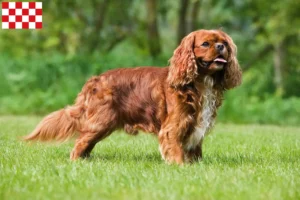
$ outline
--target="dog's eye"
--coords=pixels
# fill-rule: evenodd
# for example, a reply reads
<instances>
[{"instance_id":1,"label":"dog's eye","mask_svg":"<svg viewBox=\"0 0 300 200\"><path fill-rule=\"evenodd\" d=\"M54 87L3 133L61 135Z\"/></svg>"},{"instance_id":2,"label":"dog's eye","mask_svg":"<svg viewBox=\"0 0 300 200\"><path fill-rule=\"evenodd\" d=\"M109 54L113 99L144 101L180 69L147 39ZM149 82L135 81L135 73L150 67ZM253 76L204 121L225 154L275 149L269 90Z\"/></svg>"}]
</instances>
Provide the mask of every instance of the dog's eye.
<instances>
[{"instance_id":1,"label":"dog's eye","mask_svg":"<svg viewBox=\"0 0 300 200\"><path fill-rule=\"evenodd\" d=\"M208 42L204 42L204 44L203 42L201 46L206 47L210 46L209 45L209 43Z\"/></svg>"},{"instance_id":2,"label":"dog's eye","mask_svg":"<svg viewBox=\"0 0 300 200\"><path fill-rule=\"evenodd\" d=\"M224 41L223 44L226 46L228 46L228 42Z\"/></svg>"}]
</instances>

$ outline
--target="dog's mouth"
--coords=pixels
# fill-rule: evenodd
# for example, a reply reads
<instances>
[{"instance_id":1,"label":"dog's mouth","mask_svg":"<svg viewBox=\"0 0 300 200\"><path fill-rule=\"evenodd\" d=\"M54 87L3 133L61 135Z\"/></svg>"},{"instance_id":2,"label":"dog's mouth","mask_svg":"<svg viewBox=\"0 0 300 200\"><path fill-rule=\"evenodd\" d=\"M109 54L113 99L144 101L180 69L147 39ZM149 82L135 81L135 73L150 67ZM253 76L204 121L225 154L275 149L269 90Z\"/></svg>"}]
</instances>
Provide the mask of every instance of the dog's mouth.
<instances>
[{"instance_id":1,"label":"dog's mouth","mask_svg":"<svg viewBox=\"0 0 300 200\"><path fill-rule=\"evenodd\" d=\"M226 61L225 58L221 55L219 56L216 58L215 58L213 62L220 64L226 64L227 63L227 59Z\"/></svg>"},{"instance_id":2,"label":"dog's mouth","mask_svg":"<svg viewBox=\"0 0 300 200\"><path fill-rule=\"evenodd\" d=\"M227 60L221 55L217 56L214 60L210 61L205 61L201 59L202 58L197 59L198 64L202 67L208 69L216 71L221 70L224 68L225 64L227 64Z\"/></svg>"}]
</instances>

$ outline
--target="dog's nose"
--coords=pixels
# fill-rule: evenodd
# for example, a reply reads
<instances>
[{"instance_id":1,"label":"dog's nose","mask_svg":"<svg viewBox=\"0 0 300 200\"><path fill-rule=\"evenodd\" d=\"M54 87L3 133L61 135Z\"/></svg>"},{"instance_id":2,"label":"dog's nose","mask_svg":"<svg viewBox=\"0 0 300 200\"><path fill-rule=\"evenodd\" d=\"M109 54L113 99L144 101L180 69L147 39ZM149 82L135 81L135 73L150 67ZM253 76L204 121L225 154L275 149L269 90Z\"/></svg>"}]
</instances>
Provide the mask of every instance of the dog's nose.
<instances>
[{"instance_id":1,"label":"dog's nose","mask_svg":"<svg viewBox=\"0 0 300 200\"><path fill-rule=\"evenodd\" d=\"M222 51L224 49L224 45L220 43L216 43L215 46L218 51Z\"/></svg>"}]
</instances>

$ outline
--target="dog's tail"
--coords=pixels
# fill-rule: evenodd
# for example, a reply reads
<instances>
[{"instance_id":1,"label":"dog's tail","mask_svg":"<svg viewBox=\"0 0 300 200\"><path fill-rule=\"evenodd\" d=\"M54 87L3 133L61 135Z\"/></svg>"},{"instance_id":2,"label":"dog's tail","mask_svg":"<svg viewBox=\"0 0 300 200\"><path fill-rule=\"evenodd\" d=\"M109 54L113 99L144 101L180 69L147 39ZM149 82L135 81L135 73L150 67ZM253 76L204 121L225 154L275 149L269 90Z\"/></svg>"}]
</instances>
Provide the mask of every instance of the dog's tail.
<instances>
[{"instance_id":1,"label":"dog's tail","mask_svg":"<svg viewBox=\"0 0 300 200\"><path fill-rule=\"evenodd\" d=\"M62 142L74 136L80 128L80 123L84 110L83 103L84 105L84 96L79 94L76 101L75 105L67 107L63 109L51 113L47 116L40 122L32 133L24 137L24 141L47 141L54 140Z\"/></svg>"}]
</instances>

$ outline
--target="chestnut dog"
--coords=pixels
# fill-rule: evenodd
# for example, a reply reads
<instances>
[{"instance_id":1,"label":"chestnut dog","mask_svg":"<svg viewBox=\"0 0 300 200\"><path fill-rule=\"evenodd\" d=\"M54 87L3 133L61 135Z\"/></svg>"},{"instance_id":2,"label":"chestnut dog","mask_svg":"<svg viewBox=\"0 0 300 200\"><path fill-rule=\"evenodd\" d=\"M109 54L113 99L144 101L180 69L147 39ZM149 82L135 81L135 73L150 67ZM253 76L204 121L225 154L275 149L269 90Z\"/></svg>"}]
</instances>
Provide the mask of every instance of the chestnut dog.
<instances>
[{"instance_id":1,"label":"chestnut dog","mask_svg":"<svg viewBox=\"0 0 300 200\"><path fill-rule=\"evenodd\" d=\"M38 140L42 141L53 140L61 141L70 138L77 132L79 136L76 141L75 146L70 155L71 160L89 156L96 143L108 136L116 129L124 128L128 134L137 134L139 130L153 133L158 136L160 153L166 162L179 164L198 160L202 158L202 147L203 139L213 125L217 109L221 106L224 91L237 86L241 83L242 74L236 56L237 52L236 46L228 35L220 30L199 30L191 33L184 38L176 49L170 60L170 66L164 68L148 67L126 68L111 70L88 80L77 97L74 105L65 108L52 113L45 117L31 134L27 136L24 140Z\"/></svg>"}]
</instances>

